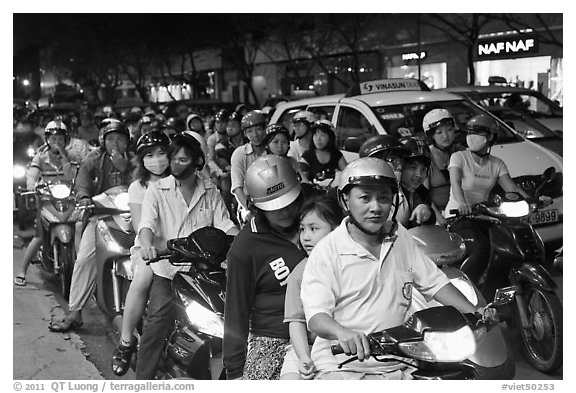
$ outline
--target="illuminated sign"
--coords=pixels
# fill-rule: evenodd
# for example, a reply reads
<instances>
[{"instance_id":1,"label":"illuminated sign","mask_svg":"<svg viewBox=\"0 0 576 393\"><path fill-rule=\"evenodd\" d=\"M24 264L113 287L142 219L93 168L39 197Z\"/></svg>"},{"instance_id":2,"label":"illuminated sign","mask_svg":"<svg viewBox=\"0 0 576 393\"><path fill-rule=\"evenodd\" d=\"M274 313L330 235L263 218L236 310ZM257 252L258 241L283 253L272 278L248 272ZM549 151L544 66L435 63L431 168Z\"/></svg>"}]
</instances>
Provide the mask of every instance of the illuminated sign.
<instances>
[{"instance_id":1,"label":"illuminated sign","mask_svg":"<svg viewBox=\"0 0 576 393\"><path fill-rule=\"evenodd\" d=\"M417 91L422 90L418 80L414 79L403 79L399 78L397 79L387 79L363 82L360 85L361 94L376 93L380 92L395 91L405 90L406 91Z\"/></svg>"},{"instance_id":2,"label":"illuminated sign","mask_svg":"<svg viewBox=\"0 0 576 393\"><path fill-rule=\"evenodd\" d=\"M511 58L528 56L533 55L538 53L538 41L535 36L523 34L525 35L509 35L497 36L484 39L478 40L476 46L476 54L479 59L490 59Z\"/></svg>"},{"instance_id":3,"label":"illuminated sign","mask_svg":"<svg viewBox=\"0 0 576 393\"><path fill-rule=\"evenodd\" d=\"M427 53L425 51L421 51L423 52L420 52L420 56L418 56L418 53L413 52L409 53L405 53L401 56L403 61L417 60L418 58L423 59L427 56Z\"/></svg>"}]
</instances>

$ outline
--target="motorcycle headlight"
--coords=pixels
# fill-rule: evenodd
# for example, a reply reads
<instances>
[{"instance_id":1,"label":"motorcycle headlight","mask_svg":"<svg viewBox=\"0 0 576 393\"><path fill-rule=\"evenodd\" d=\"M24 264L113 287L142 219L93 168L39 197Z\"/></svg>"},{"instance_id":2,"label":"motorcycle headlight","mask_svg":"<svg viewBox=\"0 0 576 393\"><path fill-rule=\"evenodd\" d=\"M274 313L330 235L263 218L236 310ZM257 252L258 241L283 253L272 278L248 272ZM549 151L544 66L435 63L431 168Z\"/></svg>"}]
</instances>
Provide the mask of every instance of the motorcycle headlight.
<instances>
[{"instance_id":1,"label":"motorcycle headlight","mask_svg":"<svg viewBox=\"0 0 576 393\"><path fill-rule=\"evenodd\" d=\"M102 238L104 243L109 250L116 253L124 254L128 254L130 251L123 247L115 240L106 224L102 221L97 221L97 230L99 234Z\"/></svg>"},{"instance_id":2,"label":"motorcycle headlight","mask_svg":"<svg viewBox=\"0 0 576 393\"><path fill-rule=\"evenodd\" d=\"M48 186L53 197L57 199L63 199L68 197L71 193L71 188L68 186L64 184L56 184Z\"/></svg>"},{"instance_id":3,"label":"motorcycle headlight","mask_svg":"<svg viewBox=\"0 0 576 393\"><path fill-rule=\"evenodd\" d=\"M530 205L526 201L522 200L523 201L507 202L503 202L498 206L490 207L488 208L492 213L500 215L504 215L508 217L524 217L530 213Z\"/></svg>"},{"instance_id":4,"label":"motorcycle headlight","mask_svg":"<svg viewBox=\"0 0 576 393\"><path fill-rule=\"evenodd\" d=\"M201 332L211 336L221 338L223 337L224 329L223 318L200 304L194 300L190 299L184 295L179 293L179 296L185 306L186 314L191 325Z\"/></svg>"},{"instance_id":5,"label":"motorcycle headlight","mask_svg":"<svg viewBox=\"0 0 576 393\"><path fill-rule=\"evenodd\" d=\"M128 202L129 198L129 197L127 192L122 192L115 196L113 200L114 204L118 209L123 210L129 210Z\"/></svg>"},{"instance_id":6,"label":"motorcycle headlight","mask_svg":"<svg viewBox=\"0 0 576 393\"><path fill-rule=\"evenodd\" d=\"M424 332L424 338L420 341L408 342L399 344L399 348L409 356L419 360L426 361L443 363L444 362L458 362L468 358L476 352L477 347L476 340L476 336L469 326L465 326L455 331L451 332L428 331Z\"/></svg>"},{"instance_id":7,"label":"motorcycle headlight","mask_svg":"<svg viewBox=\"0 0 576 393\"><path fill-rule=\"evenodd\" d=\"M478 303L478 298L475 290L472 283L468 278L464 276L459 277L450 279L451 282L475 307Z\"/></svg>"},{"instance_id":8,"label":"motorcycle headlight","mask_svg":"<svg viewBox=\"0 0 576 393\"><path fill-rule=\"evenodd\" d=\"M26 167L22 166L24 165L15 164L17 165L13 165L13 178L18 179L22 179L26 177Z\"/></svg>"},{"instance_id":9,"label":"motorcycle headlight","mask_svg":"<svg viewBox=\"0 0 576 393\"><path fill-rule=\"evenodd\" d=\"M34 148L30 147L28 147L28 150L27 148L26 153L29 158L33 158L35 156L35 152Z\"/></svg>"}]
</instances>

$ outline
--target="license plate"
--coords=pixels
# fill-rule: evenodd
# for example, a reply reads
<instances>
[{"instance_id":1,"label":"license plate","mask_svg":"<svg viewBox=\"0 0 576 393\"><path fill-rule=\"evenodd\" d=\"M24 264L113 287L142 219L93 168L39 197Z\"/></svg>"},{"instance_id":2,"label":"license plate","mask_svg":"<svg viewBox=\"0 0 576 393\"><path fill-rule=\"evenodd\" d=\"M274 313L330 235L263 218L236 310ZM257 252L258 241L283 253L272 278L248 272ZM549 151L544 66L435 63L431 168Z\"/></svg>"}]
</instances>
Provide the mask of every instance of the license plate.
<instances>
[{"instance_id":1,"label":"license plate","mask_svg":"<svg viewBox=\"0 0 576 393\"><path fill-rule=\"evenodd\" d=\"M559 221L559 217L558 210L554 209L547 210L536 212L531 214L529 218L530 224L535 225L554 223Z\"/></svg>"}]
</instances>

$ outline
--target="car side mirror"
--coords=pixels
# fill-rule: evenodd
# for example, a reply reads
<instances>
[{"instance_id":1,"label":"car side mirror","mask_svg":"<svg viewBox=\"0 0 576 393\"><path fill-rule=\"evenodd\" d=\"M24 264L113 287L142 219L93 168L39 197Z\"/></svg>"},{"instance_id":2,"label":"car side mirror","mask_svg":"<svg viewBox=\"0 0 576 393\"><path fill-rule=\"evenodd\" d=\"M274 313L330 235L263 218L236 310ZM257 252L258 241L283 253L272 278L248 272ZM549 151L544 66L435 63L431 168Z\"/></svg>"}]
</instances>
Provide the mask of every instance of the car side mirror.
<instances>
[{"instance_id":1,"label":"car side mirror","mask_svg":"<svg viewBox=\"0 0 576 393\"><path fill-rule=\"evenodd\" d=\"M358 153L364 141L362 138L356 137L347 137L345 140L343 150L351 152Z\"/></svg>"}]
</instances>

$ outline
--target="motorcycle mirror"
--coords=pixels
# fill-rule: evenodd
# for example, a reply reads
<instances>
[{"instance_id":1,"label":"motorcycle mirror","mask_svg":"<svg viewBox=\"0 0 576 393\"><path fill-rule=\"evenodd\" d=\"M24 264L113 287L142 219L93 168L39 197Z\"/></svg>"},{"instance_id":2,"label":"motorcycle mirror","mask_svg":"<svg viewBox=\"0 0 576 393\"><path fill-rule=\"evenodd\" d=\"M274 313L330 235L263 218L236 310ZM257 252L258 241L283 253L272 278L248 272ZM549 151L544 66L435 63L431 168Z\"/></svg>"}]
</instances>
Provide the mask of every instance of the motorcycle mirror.
<instances>
[{"instance_id":1,"label":"motorcycle mirror","mask_svg":"<svg viewBox=\"0 0 576 393\"><path fill-rule=\"evenodd\" d=\"M495 294L494 299L491 303L492 306L496 307L505 305L514 301L515 293L516 291L514 286L509 287L501 288L496 290Z\"/></svg>"},{"instance_id":2,"label":"motorcycle mirror","mask_svg":"<svg viewBox=\"0 0 576 393\"><path fill-rule=\"evenodd\" d=\"M544 183L547 183L555 179L557 173L555 168L553 167L548 167L544 172L542 176L542 179Z\"/></svg>"}]
</instances>

